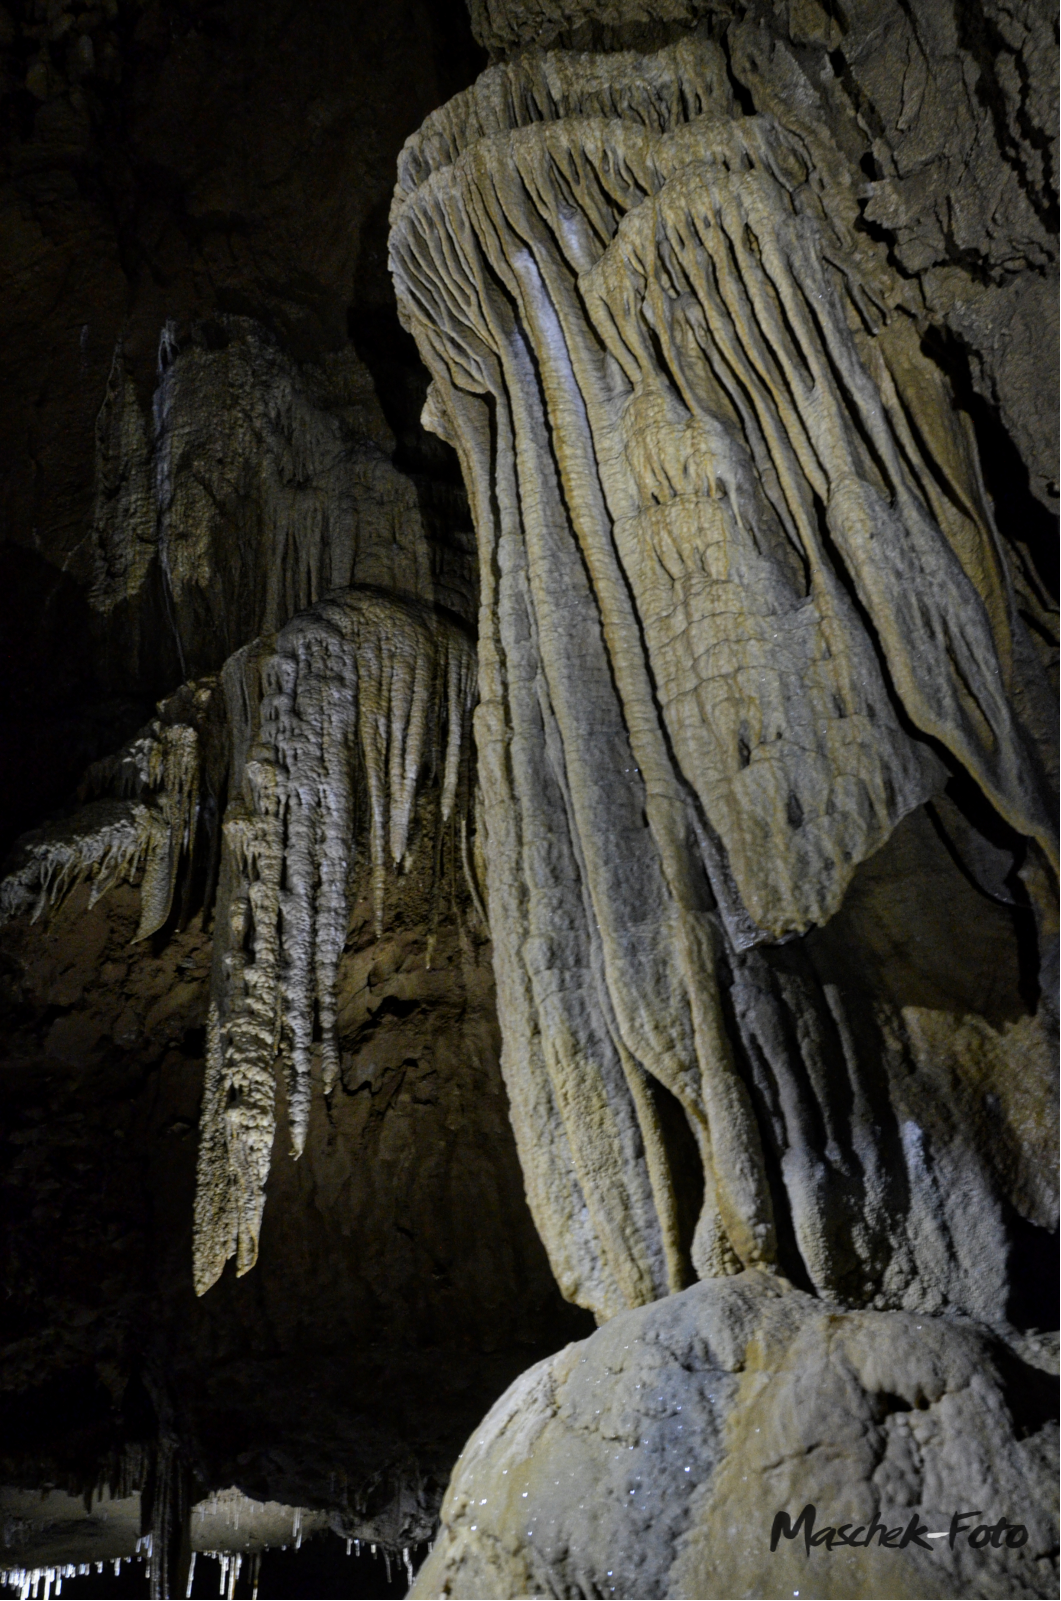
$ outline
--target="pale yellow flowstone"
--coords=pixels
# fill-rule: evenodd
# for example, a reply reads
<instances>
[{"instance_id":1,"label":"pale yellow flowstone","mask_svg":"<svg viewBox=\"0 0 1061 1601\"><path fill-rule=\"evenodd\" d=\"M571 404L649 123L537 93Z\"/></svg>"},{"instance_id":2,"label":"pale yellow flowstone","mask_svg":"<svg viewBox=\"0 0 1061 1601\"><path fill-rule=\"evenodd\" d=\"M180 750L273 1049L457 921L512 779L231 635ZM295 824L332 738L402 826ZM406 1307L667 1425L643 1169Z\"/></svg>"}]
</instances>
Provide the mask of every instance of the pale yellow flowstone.
<instances>
[{"instance_id":1,"label":"pale yellow flowstone","mask_svg":"<svg viewBox=\"0 0 1061 1601\"><path fill-rule=\"evenodd\" d=\"M1001 1318L1006 1247L991 1156L942 1101L938 1115L909 1107L910 1062L926 1060L900 1017L871 1011L872 975L809 969L816 932L831 927L886 860L896 864L893 904L927 874L941 795L955 772L1028 846L1024 877L1048 947L1054 904L1053 696L1016 597L1014 565L994 523L973 438L929 355L912 287L862 226L855 173L811 111L817 92L790 57L787 78L749 22L718 41L692 35L652 52L525 49L433 113L400 154L389 250L399 309L433 378L422 420L457 449L475 523L481 581L476 734L481 828L506 1083L530 1208L563 1294L604 1319L709 1277L785 1265L788 1224L814 1290L849 1303ZM955 1057L947 1024L919 1031L930 1076ZM507 7L491 8L481 36L510 41Z\"/></svg>"},{"instance_id":2,"label":"pale yellow flowstone","mask_svg":"<svg viewBox=\"0 0 1061 1601\"><path fill-rule=\"evenodd\" d=\"M841 1312L754 1270L725 1281L708 1282L613 1319L594 1335L528 1370L492 1409L458 1460L443 1506L440 1535L410 1594L414 1597L1034 1597L1057 1595L1057 1424L1045 1422L1057 1359L1045 1341L1024 1343L1018 1354L981 1325L909 1313ZM814 1544L807 1550L802 1530L770 1551L773 1520L783 1510L793 1525L806 1505L814 1506ZM841 1529L863 1541L877 1518L890 1545L840 1546L825 1531ZM1016 1532L976 1549L977 1531L1002 1519ZM949 1533L955 1512L964 1516L952 1548Z\"/></svg>"}]
</instances>

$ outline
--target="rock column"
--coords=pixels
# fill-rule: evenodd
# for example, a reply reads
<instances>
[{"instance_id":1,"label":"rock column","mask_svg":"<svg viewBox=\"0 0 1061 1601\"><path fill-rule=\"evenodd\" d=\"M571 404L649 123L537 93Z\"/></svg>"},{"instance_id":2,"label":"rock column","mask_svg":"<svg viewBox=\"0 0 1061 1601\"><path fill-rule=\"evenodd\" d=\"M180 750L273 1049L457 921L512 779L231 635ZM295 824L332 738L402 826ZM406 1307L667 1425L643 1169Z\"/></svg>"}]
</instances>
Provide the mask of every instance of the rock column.
<instances>
[{"instance_id":1,"label":"rock column","mask_svg":"<svg viewBox=\"0 0 1061 1601\"><path fill-rule=\"evenodd\" d=\"M1055 859L1047 771L1032 732L1044 690L982 486L975 452L881 250L855 230L856 201L834 148L793 115L742 111L721 45L691 35L650 55L525 51L435 113L403 150L392 216L391 261L402 313L434 378L424 420L457 448L472 504L482 568L477 743L504 1066L532 1210L564 1293L605 1317L707 1276L800 1263L818 1292L881 1305L955 1306L985 1315L1004 1297L1001 1267L984 1277L984 1250L1005 1259L990 1183L973 1160L965 1178L982 1238L963 1238L962 1202L941 1197L902 1130L883 1078L859 1056L841 998L811 977L782 973L768 952L829 921L860 866L958 771L1029 846L1035 874Z\"/></svg>"}]
</instances>

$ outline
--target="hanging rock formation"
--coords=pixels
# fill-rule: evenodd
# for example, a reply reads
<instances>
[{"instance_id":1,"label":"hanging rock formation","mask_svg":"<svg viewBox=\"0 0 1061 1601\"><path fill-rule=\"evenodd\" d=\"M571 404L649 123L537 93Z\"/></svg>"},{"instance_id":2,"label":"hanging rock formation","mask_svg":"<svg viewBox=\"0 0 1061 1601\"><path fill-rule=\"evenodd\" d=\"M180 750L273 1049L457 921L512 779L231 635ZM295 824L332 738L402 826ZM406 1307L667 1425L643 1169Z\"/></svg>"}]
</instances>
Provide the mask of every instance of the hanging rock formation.
<instances>
[{"instance_id":1,"label":"hanging rock formation","mask_svg":"<svg viewBox=\"0 0 1061 1601\"><path fill-rule=\"evenodd\" d=\"M1001 354L1051 301L1035 286L1057 262L1047 128L1051 46L1037 8L849 6L590 0L475 0L473 23L496 63L405 145L392 209L391 262L402 313L434 378L423 420L458 449L480 542L480 813L506 1078L533 1213L562 1288L607 1327L524 1375L469 1439L444 1503L442 1532L415 1595L1049 1595L1055 1586L1056 1342L1017 1331L1055 1326L1047 1279L1056 1231L1056 609L1040 506L1057 502L1043 372ZM770 1546L773 1516L812 1505L822 1527L900 1525L885 1549ZM974 1506L1026 1525L1002 1555L947 1536L953 1512Z\"/></svg>"},{"instance_id":2,"label":"hanging rock formation","mask_svg":"<svg viewBox=\"0 0 1061 1601\"><path fill-rule=\"evenodd\" d=\"M473 563L453 540L440 540L424 519L415 483L391 464L395 439L383 416L369 373L350 347L300 366L261 325L248 318L224 316L181 329L167 323L161 335L151 423L142 415L120 342L96 428L96 496L90 545L90 606L124 638L124 651L150 668L167 640L184 679L212 671L248 640L269 633L332 590L365 583L444 605L466 617L474 608Z\"/></svg>"},{"instance_id":3,"label":"hanging rock formation","mask_svg":"<svg viewBox=\"0 0 1061 1601\"><path fill-rule=\"evenodd\" d=\"M440 779L438 831L461 829L467 861L468 734L475 687L474 654L462 631L412 603L373 593L351 592L322 603L281 630L272 651L257 645L227 664L224 679L233 748L230 803L224 821L214 986L207 1031L207 1067L200 1135L194 1275L198 1294L209 1288L234 1253L239 1274L255 1263L273 1140L276 1059L285 1056L293 1155L301 1156L307 1134L315 1026L319 1032L322 1083L328 1095L340 1073L337 1034L337 970L348 932L350 879L360 823L366 816L376 930L382 934L387 861L400 868L405 861L418 785L428 775ZM438 852L442 840L421 847Z\"/></svg>"},{"instance_id":4,"label":"hanging rock formation","mask_svg":"<svg viewBox=\"0 0 1061 1601\"><path fill-rule=\"evenodd\" d=\"M469 726L475 656L465 629L414 600L358 589L329 597L162 702L147 729L85 776L84 804L26 840L2 891L0 995L4 1031L5 1161L0 1177L9 1281L4 1328L0 1484L61 1483L74 1495L113 1476L131 1441L152 1443L155 1416L195 1481L316 1508L336 1530L396 1552L430 1538L445 1480L465 1432L519 1370L586 1326L586 1317L561 1302L527 1211L501 1078L488 937L479 897Z\"/></svg>"},{"instance_id":5,"label":"hanging rock formation","mask_svg":"<svg viewBox=\"0 0 1061 1601\"><path fill-rule=\"evenodd\" d=\"M939 1077L928 1032L886 993L867 1004L815 953L873 859L927 878L934 850L959 851L941 806L922 809L947 788L977 800L1014 844L1011 899L1032 900L1048 951L1056 896L1051 697L1036 640L1052 626L1020 560L999 542L970 431L922 344L924 307L858 224L855 184L830 135L780 93L734 90L737 45L757 68L748 28L719 43L702 31L648 55L523 51L431 117L402 153L392 217L391 258L401 308L435 380L424 420L458 448L478 532L482 589L478 742L488 883L507 1080L531 1205L563 1291L604 1318L701 1278L759 1266L805 1276L819 1293L863 1304L1002 1316L1007 1294L1001 1184L989 1150L955 1131L935 1085L913 1106L908 1073ZM1003 1077L1018 1078L1025 1042L1047 1077L1049 1004L996 1037ZM1054 1228L1056 1198L1044 1192L1031 1212Z\"/></svg>"},{"instance_id":6,"label":"hanging rock formation","mask_svg":"<svg viewBox=\"0 0 1061 1601\"><path fill-rule=\"evenodd\" d=\"M57 820L21 838L13 868L0 885L0 920L29 914L32 922L62 902L77 883L89 883L89 908L119 882L140 882L141 910L136 940L144 940L162 928L170 915L183 858L191 858L197 830L200 795L199 739L195 728L187 723L168 720L177 709L172 703L159 707L161 715L115 755L93 765L82 782L81 795L88 802L70 818ZM86 797L109 793L109 799L90 799Z\"/></svg>"},{"instance_id":7,"label":"hanging rock formation","mask_svg":"<svg viewBox=\"0 0 1061 1601\"><path fill-rule=\"evenodd\" d=\"M446 833L478 899L470 856L470 718L476 690L474 651L463 629L415 601L368 589L342 591L300 614L273 638L259 639L230 658L219 675L190 684L159 706L159 716L118 754L89 770L82 793L113 792L24 839L13 870L0 886L0 918L38 917L87 881L89 907L122 880L140 884L138 942L161 930L174 912L176 892L194 879L196 846L212 855L208 876L219 874L196 1206L194 1277L198 1294L212 1286L233 1254L240 1274L255 1264L275 1129L276 1065L285 1062L293 1156L302 1155L308 1127L312 1062L319 1056L324 1093L331 1094L339 1074L337 973L348 931L359 837L368 848L375 931L382 936L388 870L407 867L417 795L426 781L438 786L435 837L418 841L439 868ZM218 804L230 795L217 839Z\"/></svg>"},{"instance_id":8,"label":"hanging rock formation","mask_svg":"<svg viewBox=\"0 0 1061 1601\"><path fill-rule=\"evenodd\" d=\"M8 330L0 372L14 718L10 834L66 799L66 810L21 839L0 888L5 1283L0 1483L142 1493L157 1592L186 1589L189 1510L202 1487L290 1505L394 1551L429 1538L458 1442L518 1371L599 1322L598 1334L530 1368L468 1441L417 1594L1055 1594L1051 1267L1057 1227L1056 383L1046 352L1056 320L1055 18L1020 0L470 0L478 51L443 0L288 8L244 0L187 9L14 0L0 16ZM819 1527L873 1519L940 1532L965 1505L1025 1526L1027 1540L769 1551L771 1517L815 1503ZM405 335L395 323L383 226L400 141L427 114L399 158L388 251Z\"/></svg>"}]
</instances>

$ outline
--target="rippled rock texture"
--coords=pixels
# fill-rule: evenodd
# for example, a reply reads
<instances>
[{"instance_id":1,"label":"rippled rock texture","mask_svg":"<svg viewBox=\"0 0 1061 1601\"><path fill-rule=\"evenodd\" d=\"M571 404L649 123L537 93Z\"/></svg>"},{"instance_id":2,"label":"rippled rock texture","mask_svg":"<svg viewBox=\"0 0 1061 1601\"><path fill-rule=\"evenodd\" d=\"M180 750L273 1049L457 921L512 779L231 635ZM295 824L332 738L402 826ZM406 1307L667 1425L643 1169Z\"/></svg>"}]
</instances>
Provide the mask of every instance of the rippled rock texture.
<instances>
[{"instance_id":1,"label":"rippled rock texture","mask_svg":"<svg viewBox=\"0 0 1061 1601\"><path fill-rule=\"evenodd\" d=\"M1034 1L474 0L471 35L443 0L308 6L18 0L0 19L5 92L0 370L12 792L1 828L22 835L3 881L6 1294L0 1483L139 1495L156 1593L183 1593L194 1499L214 1489L299 1508L394 1550L428 1537L457 1444L518 1371L601 1322L608 1328L524 1375L464 1454L420 1593L745 1594L802 1577L821 1550L763 1552L762 1505L857 1519L981 1499L1031 1531L1022 1546L825 1551L834 1593L1046 1594L1050 1268L1056 1257L1056 599L1054 23ZM695 1461L676 1449L686 1407L697 1421ZM501 1476L527 1479L499 1512Z\"/></svg>"},{"instance_id":2,"label":"rippled rock texture","mask_svg":"<svg viewBox=\"0 0 1061 1601\"><path fill-rule=\"evenodd\" d=\"M1054 1326L1057 964L1056 544L1053 430L1030 328L1054 315L1056 197L1047 135L1054 49L1040 9L707 5L483 3L472 16L496 63L405 145L392 209L391 260L401 311L434 378L423 419L458 450L480 544L480 814L506 1079L528 1195L559 1284L608 1327L523 1377L469 1441L444 1505L443 1534L414 1591L425 1595L1045 1594L1056 1584L1051 1514L1056 1398L1049 1351L1019 1331ZM1028 1540L996 1559L951 1542L770 1553L770 1519L814 1502L822 1525L908 1522L919 1507L936 1533L967 1503L1028 1523Z\"/></svg>"},{"instance_id":3,"label":"rippled rock texture","mask_svg":"<svg viewBox=\"0 0 1061 1601\"><path fill-rule=\"evenodd\" d=\"M921 998L873 950L910 936L905 898L936 878L953 915L971 882L980 889L975 936L1035 966L1033 919L1047 988L1020 980L989 1025L999 1080L1042 1103L1054 1007L1056 856L1049 608L1022 550L999 535L970 427L925 345L931 320L919 295L866 230L849 162L813 116L794 57L743 22L714 40L704 31L650 55L523 51L434 115L403 151L392 217L391 260L403 313L435 378L424 418L458 448L476 522L481 568L479 751L486 861L507 1083L532 1206L563 1291L604 1318L701 1278L764 1265L847 1302L1003 1317L1008 1294L1002 1208L1015 1205L1037 1227L1057 1226L1053 1189L1019 1203L994 1160L998 1142L956 1122L941 1076L965 1053L961 1032L992 1009L932 979L968 960L967 919L918 929ZM1012 852L1001 895L971 858L993 840ZM857 925L867 889L877 929Z\"/></svg>"}]
</instances>

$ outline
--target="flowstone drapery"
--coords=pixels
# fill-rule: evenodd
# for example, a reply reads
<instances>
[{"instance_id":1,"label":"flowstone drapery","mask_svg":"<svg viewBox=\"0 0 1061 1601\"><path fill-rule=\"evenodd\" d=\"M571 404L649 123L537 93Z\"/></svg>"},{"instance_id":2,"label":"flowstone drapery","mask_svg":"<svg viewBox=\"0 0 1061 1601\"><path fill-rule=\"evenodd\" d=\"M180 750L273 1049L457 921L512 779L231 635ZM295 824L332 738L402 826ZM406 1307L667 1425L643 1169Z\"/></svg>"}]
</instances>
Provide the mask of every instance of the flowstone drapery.
<instances>
[{"instance_id":1,"label":"flowstone drapery","mask_svg":"<svg viewBox=\"0 0 1061 1601\"><path fill-rule=\"evenodd\" d=\"M505 1070L532 1209L564 1292L604 1316L681 1287L689 1278L785 1264L780 1236L790 1232L814 1288L863 1303L997 1314L1005 1294L1004 1248L994 1183L975 1158L924 1149L923 1129L903 1115L887 1065L866 1063L859 1023L834 987L762 952L829 921L860 865L959 771L1030 846L1024 879L1034 897L1055 867L1044 682L982 489L976 455L882 254L852 227L856 208L840 164L798 122L738 110L721 49L690 38L649 57L526 52L435 113L404 149L392 215L391 261L403 314L434 377L424 420L458 448L477 526L481 576L479 761ZM696 1137L704 1200L693 1194L677 1104Z\"/></svg>"}]
</instances>

